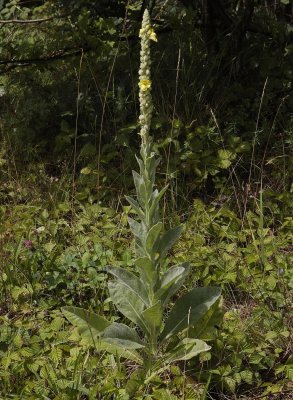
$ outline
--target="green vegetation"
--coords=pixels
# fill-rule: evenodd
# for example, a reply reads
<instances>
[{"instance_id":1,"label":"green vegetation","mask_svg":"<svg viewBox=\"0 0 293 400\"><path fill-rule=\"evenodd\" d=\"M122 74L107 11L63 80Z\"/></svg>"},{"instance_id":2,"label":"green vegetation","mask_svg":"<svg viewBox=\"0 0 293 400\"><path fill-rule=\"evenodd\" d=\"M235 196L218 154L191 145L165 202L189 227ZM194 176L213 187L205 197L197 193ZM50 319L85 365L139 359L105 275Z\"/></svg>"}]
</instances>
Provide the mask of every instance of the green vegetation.
<instances>
[{"instance_id":1,"label":"green vegetation","mask_svg":"<svg viewBox=\"0 0 293 400\"><path fill-rule=\"evenodd\" d=\"M159 0L148 1L100 0L50 1L0 0L0 292L0 399L80 399L213 399L290 399L292 390L292 242L292 82L292 5L287 1L211 1ZM139 65L139 31L145 7L151 12L155 33L149 26L140 36L159 41L152 48L152 80L149 65ZM192 296L211 291L209 311L203 314ZM140 145L139 173L132 174ZM161 217L158 203L161 197Z\"/></svg>"},{"instance_id":2,"label":"green vegetation","mask_svg":"<svg viewBox=\"0 0 293 400\"><path fill-rule=\"evenodd\" d=\"M81 308L73 307L64 307L63 312L68 319L79 328L81 335L85 334L94 340L106 345L105 349L112 353L120 352L122 357L133 359L144 367L135 371L136 380L140 375L141 385L150 381L159 373L169 368L170 363L177 361L186 361L211 348L203 341L192 337L189 330L198 326L206 328L219 306L221 289L217 287L195 288L176 301L165 322L163 324L164 308L179 290L190 273L190 268L187 262L165 268L166 260L169 251L178 239L183 229L183 225L179 225L165 232L160 216L160 201L166 192L167 186L160 191L154 188L156 172L159 161L152 149L152 139L149 133L153 108L151 93L151 67L150 40L158 41L152 28L149 13L146 8L143 15L142 27L140 31L141 43L139 82L140 113L141 159L137 159L140 169L139 173L133 171L133 175L137 199L127 196L128 201L140 221L129 218L128 222L135 239L136 258L133 262L137 269L138 275L120 267L106 266L103 270L116 278L107 285L111 300L123 315L138 326L143 333L144 341L140 338L135 330L124 324L109 321L102 317ZM137 390L135 385L127 394L134 395ZM142 355L137 352L140 348Z\"/></svg>"}]
</instances>

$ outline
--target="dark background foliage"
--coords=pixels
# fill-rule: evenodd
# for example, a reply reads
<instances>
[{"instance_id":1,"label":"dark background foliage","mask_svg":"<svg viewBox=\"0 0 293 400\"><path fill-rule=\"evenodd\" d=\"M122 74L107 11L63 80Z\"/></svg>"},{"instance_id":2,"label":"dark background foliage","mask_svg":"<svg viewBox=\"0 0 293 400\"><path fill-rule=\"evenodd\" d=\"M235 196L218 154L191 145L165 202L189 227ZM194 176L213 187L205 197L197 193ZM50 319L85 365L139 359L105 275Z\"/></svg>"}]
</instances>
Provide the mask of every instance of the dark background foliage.
<instances>
[{"instance_id":1,"label":"dark background foliage","mask_svg":"<svg viewBox=\"0 0 293 400\"><path fill-rule=\"evenodd\" d=\"M98 186L127 186L137 144L137 77L139 46L137 33L143 7L150 7L160 43L153 49L153 80L155 111L153 134L159 151L167 164L167 180L175 181L183 198L199 191L214 196L230 178L239 191L248 185L252 186L262 178L265 184L277 191L288 190L290 170L289 165L289 150L292 143L292 5L287 1L167 1L81 1L18 1L2 2L1 19L1 134L11 148L16 160L29 163L38 159L44 160L56 174L60 173L57 167L64 164L75 165L74 172L77 176L81 168L87 166L97 171L96 179Z\"/></svg>"}]
</instances>

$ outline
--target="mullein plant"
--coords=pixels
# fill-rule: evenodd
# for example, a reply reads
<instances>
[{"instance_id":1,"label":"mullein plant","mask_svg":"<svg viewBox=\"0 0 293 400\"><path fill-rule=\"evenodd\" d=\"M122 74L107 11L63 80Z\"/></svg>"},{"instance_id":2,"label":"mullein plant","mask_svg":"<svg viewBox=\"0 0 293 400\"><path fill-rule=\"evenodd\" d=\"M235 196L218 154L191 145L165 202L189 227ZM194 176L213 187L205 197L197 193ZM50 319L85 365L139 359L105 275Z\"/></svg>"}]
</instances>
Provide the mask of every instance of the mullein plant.
<instances>
[{"instance_id":1,"label":"mullein plant","mask_svg":"<svg viewBox=\"0 0 293 400\"><path fill-rule=\"evenodd\" d=\"M166 258L170 249L179 238L183 228L182 224L166 231L161 220L159 203L167 188L158 191L155 187L155 175L159 160L154 151L150 131L153 107L151 93L151 70L150 41L157 41L156 35L152 27L148 10L143 15L142 27L139 34L141 41L139 84L140 118L139 116L141 145L138 161L139 172L132 171L137 197L126 197L136 215L136 219L129 218L129 225L135 239L135 250L136 254L133 271L118 267L108 266L104 270L114 278L108 282L108 286L110 297L120 313L132 322L131 327L122 323L111 322L96 314L77 307L64 307L63 311L68 320L77 327L82 337L86 336L95 342L97 348L131 359L142 366L146 379L150 379L153 374L175 361L187 360L211 348L204 341L191 337L192 328L199 324L206 324L220 301L221 290L216 287L198 287L183 295L173 304L172 300L190 273L189 263L182 263L166 268ZM166 309L170 310L167 314Z\"/></svg>"}]
</instances>

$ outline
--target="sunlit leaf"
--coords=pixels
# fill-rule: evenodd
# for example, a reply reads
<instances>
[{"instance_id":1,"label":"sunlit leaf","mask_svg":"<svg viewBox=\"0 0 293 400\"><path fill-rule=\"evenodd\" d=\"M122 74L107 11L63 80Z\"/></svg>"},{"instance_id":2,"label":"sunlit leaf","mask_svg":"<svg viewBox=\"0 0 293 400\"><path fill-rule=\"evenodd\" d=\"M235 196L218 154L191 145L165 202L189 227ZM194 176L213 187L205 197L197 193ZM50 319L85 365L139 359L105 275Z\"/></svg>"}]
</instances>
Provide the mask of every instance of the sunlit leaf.
<instances>
[{"instance_id":1,"label":"sunlit leaf","mask_svg":"<svg viewBox=\"0 0 293 400\"><path fill-rule=\"evenodd\" d=\"M169 355L166 357L165 362L169 362L182 361L188 360L194 357L203 352L210 350L212 348L203 341L198 339L186 338L184 338L175 348L171 350Z\"/></svg>"},{"instance_id":2,"label":"sunlit leaf","mask_svg":"<svg viewBox=\"0 0 293 400\"><path fill-rule=\"evenodd\" d=\"M136 331L123 324L119 323L113 323L105 329L102 335L102 338L105 342L120 346L126 349L139 349L144 347L144 345L140 339Z\"/></svg>"},{"instance_id":3,"label":"sunlit leaf","mask_svg":"<svg viewBox=\"0 0 293 400\"><path fill-rule=\"evenodd\" d=\"M133 273L123 268L118 267L106 266L104 269L109 273L117 278L119 282L127 288L135 293L140 299L147 307L149 305L149 301L147 291L145 286L142 280L141 280Z\"/></svg>"},{"instance_id":4,"label":"sunlit leaf","mask_svg":"<svg viewBox=\"0 0 293 400\"><path fill-rule=\"evenodd\" d=\"M196 288L184 295L176 302L167 319L164 329L159 339L164 340L184 330L190 326L194 326L196 322L200 320L210 308L219 298L221 294L221 289L217 287L199 287L201 288Z\"/></svg>"}]
</instances>

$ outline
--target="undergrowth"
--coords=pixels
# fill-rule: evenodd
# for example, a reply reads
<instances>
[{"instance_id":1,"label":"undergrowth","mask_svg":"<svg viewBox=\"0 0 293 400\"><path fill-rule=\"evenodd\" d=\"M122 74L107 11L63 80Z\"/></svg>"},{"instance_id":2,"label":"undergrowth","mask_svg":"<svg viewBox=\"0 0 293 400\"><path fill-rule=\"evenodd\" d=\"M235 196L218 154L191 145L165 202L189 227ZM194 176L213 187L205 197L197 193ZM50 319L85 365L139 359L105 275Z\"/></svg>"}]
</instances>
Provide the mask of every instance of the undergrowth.
<instances>
[{"instance_id":1,"label":"undergrowth","mask_svg":"<svg viewBox=\"0 0 293 400\"><path fill-rule=\"evenodd\" d=\"M17 200L5 205L8 194L2 192L1 218L0 343L0 398L29 399L95 399L127 399L128 379L136 365L93 348L91 341L81 340L76 329L70 329L60 310L60 306L71 305L92 309L108 318L114 315L114 308L107 292L106 277L102 270L108 264L130 268L133 250L127 220L132 211L128 206L107 207L95 202L81 202L62 196L63 191L48 184L47 189L55 201L48 201L48 195L42 195L43 185L35 186L36 195L34 202L18 183ZM163 399L207 399L246 398L289 399L292 374L290 327L290 306L292 299L292 279L289 269L292 262L292 247L291 240L292 218L279 209L277 200L272 200L269 193L263 192L264 209L275 209L275 218L268 212L263 213L263 231L260 231L260 214L257 200L252 204L242 219L228 199L224 203L216 200L207 205L197 198L186 212L179 216L174 213L169 223L185 222L185 233L171 255L178 263L191 259L192 277L183 291L195 285L221 285L224 295L223 323L220 315L215 317L212 331L194 333L212 345L212 350L194 361L176 365L153 379L143 393L138 391L136 398Z\"/></svg>"}]
</instances>

